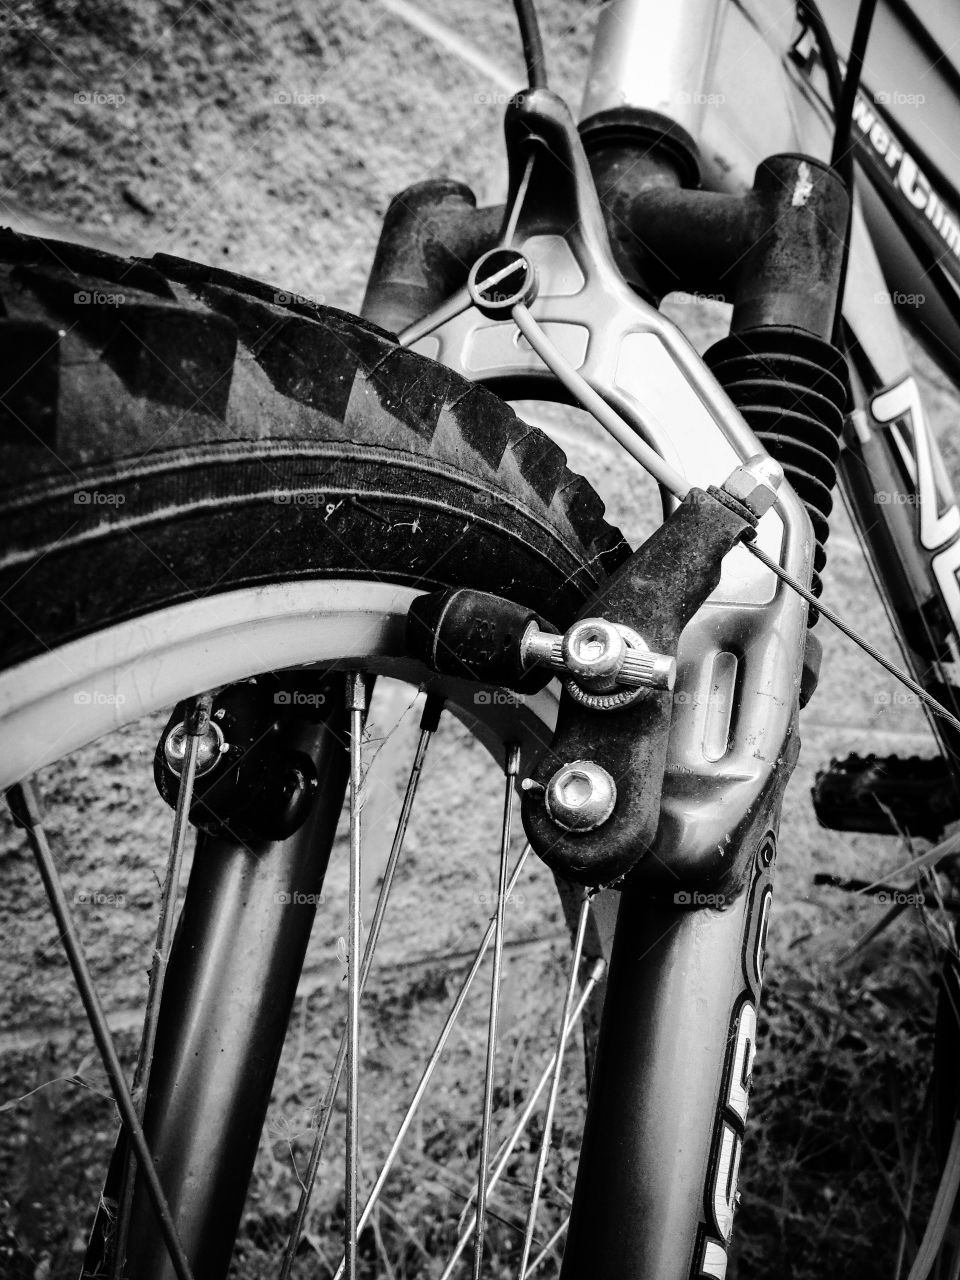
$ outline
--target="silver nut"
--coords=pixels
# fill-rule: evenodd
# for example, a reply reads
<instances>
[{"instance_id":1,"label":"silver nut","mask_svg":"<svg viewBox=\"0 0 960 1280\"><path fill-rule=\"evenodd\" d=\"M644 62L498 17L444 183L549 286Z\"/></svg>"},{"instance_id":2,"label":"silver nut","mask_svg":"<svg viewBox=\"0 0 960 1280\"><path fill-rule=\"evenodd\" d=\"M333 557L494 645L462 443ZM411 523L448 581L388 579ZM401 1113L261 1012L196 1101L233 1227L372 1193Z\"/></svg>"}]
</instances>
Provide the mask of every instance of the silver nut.
<instances>
[{"instance_id":1,"label":"silver nut","mask_svg":"<svg viewBox=\"0 0 960 1280\"><path fill-rule=\"evenodd\" d=\"M613 624L601 618L588 618L575 623L563 636L562 651L566 667L582 686L595 691L604 691L616 687L616 679L623 665L627 650L626 640L619 629Z\"/></svg>"},{"instance_id":2,"label":"silver nut","mask_svg":"<svg viewBox=\"0 0 960 1280\"><path fill-rule=\"evenodd\" d=\"M546 788L545 804L548 814L558 826L570 831L589 831L605 823L611 815L616 804L617 792L614 779L604 768L593 762L580 760L565 765L554 774Z\"/></svg>"},{"instance_id":3,"label":"silver nut","mask_svg":"<svg viewBox=\"0 0 960 1280\"><path fill-rule=\"evenodd\" d=\"M201 776L210 770L216 763L220 756L227 748L222 731L213 721L208 721L207 727L199 738L196 768L196 776ZM163 747L166 763L175 774L181 775L184 769L190 736L185 723L181 722L171 729L164 740Z\"/></svg>"},{"instance_id":4,"label":"silver nut","mask_svg":"<svg viewBox=\"0 0 960 1280\"><path fill-rule=\"evenodd\" d=\"M783 480L784 473L780 464L766 454L758 454L749 458L734 470L722 486L724 492L744 505L759 519L774 505L779 487Z\"/></svg>"}]
</instances>

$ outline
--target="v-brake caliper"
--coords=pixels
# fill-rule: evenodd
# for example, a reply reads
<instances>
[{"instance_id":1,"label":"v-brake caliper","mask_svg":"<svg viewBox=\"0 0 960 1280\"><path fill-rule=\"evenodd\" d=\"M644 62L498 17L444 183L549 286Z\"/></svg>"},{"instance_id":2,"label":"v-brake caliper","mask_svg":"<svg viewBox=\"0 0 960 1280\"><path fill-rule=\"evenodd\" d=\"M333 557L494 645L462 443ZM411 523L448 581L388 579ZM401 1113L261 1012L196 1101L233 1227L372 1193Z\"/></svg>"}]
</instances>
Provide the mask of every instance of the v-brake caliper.
<instances>
[{"instance_id":1,"label":"v-brake caliper","mask_svg":"<svg viewBox=\"0 0 960 1280\"><path fill-rule=\"evenodd\" d=\"M590 169L573 121L561 100L545 89L523 93L506 117L511 191L500 246L477 261L467 284L405 335L414 349L511 398L556 398L546 384L560 382L652 470L666 490L667 520L593 597L564 639L510 603L470 593L423 598L411 612L409 644L432 667L527 690L561 669L566 676L554 738L524 785L523 820L532 845L557 873L592 886L641 879L666 889L727 886L739 878L751 828L766 819L772 792L784 787L798 752L797 715L807 620L807 604L737 543L749 537L803 585L811 579L814 545L808 514L745 422L678 328L626 284L614 261Z\"/></svg>"}]
</instances>

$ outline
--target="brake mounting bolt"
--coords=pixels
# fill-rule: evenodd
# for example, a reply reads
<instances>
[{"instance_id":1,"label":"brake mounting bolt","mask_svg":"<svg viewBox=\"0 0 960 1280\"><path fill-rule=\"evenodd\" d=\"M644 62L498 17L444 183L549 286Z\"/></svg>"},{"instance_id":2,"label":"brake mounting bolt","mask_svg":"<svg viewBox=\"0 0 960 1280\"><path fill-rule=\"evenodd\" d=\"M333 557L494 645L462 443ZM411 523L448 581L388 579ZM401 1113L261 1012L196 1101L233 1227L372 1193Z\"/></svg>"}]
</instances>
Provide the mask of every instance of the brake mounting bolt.
<instances>
[{"instance_id":1,"label":"brake mounting bolt","mask_svg":"<svg viewBox=\"0 0 960 1280\"><path fill-rule=\"evenodd\" d=\"M196 776L200 776L208 772L217 762L219 758L228 748L220 727L208 718L205 729L199 734L196 769ZM173 773L179 776L183 771L187 753L190 735L187 724L183 720L170 729L164 740L163 747L165 761Z\"/></svg>"},{"instance_id":2,"label":"brake mounting bolt","mask_svg":"<svg viewBox=\"0 0 960 1280\"><path fill-rule=\"evenodd\" d=\"M616 785L611 775L601 766L591 761L578 760L563 766L553 775L546 788L545 804L548 814L558 826L570 831L587 831L595 829L607 821L613 812L617 797Z\"/></svg>"}]
</instances>

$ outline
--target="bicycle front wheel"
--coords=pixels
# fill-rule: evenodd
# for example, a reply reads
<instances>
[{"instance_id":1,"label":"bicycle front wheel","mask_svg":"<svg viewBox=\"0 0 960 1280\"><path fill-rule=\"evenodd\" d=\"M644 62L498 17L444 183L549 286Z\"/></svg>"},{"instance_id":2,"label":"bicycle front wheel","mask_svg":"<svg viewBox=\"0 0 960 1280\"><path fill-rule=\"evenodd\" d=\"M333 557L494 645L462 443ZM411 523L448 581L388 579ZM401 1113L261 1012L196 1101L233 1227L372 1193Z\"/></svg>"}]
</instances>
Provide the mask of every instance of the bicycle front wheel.
<instances>
[{"instance_id":1,"label":"bicycle front wheel","mask_svg":"<svg viewBox=\"0 0 960 1280\"><path fill-rule=\"evenodd\" d=\"M130 262L71 245L7 235L0 246L6 373L1 399L7 484L0 511L5 534L2 699L8 730L4 786L139 720L155 730L157 714L194 695L309 665L329 677L346 669L420 685L426 675L402 653L403 618L417 592L465 585L516 599L563 627L628 550L587 483L567 470L562 452L492 394L397 346L391 336L341 312L307 306L261 283L164 256ZM215 856L196 861L169 973L176 974L177 1005L162 1005L145 1127L180 1238L196 1275L226 1274L258 1135L280 1049L261 1029L282 1040L313 915L283 947L265 943L291 931L276 899L322 883L346 780L343 748L350 726L332 715L322 726L330 785L302 834L257 845L254 873L248 847L220 842ZM507 743L532 751L544 740L555 708L550 692L522 702L478 695L472 685L435 681L430 688L502 762ZM121 1232L131 1276L172 1275L139 1175L129 1210L138 1229ZM217 1006L203 1001L213 964L220 992L243 988L229 1026L240 1059L224 1070ZM483 1115L481 1155L488 1164L491 1102ZM248 1129L239 1145L219 1140L226 1126ZM229 1196L206 1184L229 1169Z\"/></svg>"}]
</instances>

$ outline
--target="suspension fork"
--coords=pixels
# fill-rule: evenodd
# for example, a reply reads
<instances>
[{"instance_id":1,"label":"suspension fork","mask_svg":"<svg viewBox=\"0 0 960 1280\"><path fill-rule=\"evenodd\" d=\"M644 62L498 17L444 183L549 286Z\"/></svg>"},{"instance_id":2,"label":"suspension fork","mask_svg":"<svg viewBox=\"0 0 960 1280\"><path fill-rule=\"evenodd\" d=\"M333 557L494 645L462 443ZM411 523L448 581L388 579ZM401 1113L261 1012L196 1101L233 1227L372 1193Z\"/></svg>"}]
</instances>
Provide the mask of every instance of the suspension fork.
<instances>
[{"instance_id":1,"label":"suspension fork","mask_svg":"<svg viewBox=\"0 0 960 1280\"><path fill-rule=\"evenodd\" d=\"M298 747L311 757L320 787L304 823L286 839L245 841L201 834L166 976L144 1125L168 1202L195 1275L213 1280L226 1275L264 1120L344 798L349 766L347 722L342 680L334 680L325 715L297 728ZM140 1280L171 1280L173 1273L147 1194L138 1176L132 1203L126 1273Z\"/></svg>"},{"instance_id":2,"label":"suspension fork","mask_svg":"<svg viewBox=\"0 0 960 1280\"><path fill-rule=\"evenodd\" d=\"M725 1276L746 1116L775 850L774 826L761 823L747 839L753 847L747 883L735 898L678 889L668 900L653 901L643 890L628 888L622 892L561 1280L697 1280ZM776 811L790 769L785 769L774 800Z\"/></svg>"}]
</instances>

